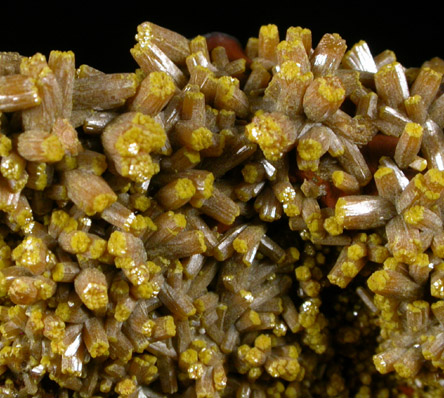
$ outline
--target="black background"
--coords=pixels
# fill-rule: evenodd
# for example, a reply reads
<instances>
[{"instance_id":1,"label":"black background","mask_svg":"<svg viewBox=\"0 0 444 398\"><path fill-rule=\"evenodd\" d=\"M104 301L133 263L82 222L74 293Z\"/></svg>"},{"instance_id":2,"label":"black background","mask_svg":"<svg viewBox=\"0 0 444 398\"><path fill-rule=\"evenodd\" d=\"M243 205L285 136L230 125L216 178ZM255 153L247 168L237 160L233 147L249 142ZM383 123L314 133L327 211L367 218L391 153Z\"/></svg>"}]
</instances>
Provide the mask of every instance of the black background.
<instances>
[{"instance_id":1,"label":"black background","mask_svg":"<svg viewBox=\"0 0 444 398\"><path fill-rule=\"evenodd\" d=\"M314 46L324 33L338 33L346 40L349 47L361 39L366 41L374 55L386 49L393 50L403 66L420 66L422 62L436 56L444 58L443 14L427 2L395 3L356 2L349 5L339 2L323 2L271 1L262 4L255 1L221 2L208 1L204 3L188 2L119 1L114 3L60 1L51 5L47 3L17 3L0 6L0 51L16 51L24 55L31 55L38 52L48 55L51 50L71 50L75 52L77 65L85 63L107 72L133 71L136 66L128 50L134 45L137 25L144 21L150 21L176 31L189 38L213 31L221 31L236 36L244 46L250 36L257 36L260 25L271 23L278 25L282 39L288 26L302 26L312 30Z\"/></svg>"}]
</instances>

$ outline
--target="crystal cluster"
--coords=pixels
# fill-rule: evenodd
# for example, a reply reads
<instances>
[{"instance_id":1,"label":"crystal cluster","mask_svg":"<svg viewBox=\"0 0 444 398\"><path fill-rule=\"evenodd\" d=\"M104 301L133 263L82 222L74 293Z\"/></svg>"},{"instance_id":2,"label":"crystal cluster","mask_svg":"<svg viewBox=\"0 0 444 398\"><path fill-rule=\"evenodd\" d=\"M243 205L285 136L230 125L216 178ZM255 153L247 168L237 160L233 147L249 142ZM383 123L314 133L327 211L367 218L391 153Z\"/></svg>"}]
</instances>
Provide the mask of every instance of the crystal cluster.
<instances>
[{"instance_id":1,"label":"crystal cluster","mask_svg":"<svg viewBox=\"0 0 444 398\"><path fill-rule=\"evenodd\" d=\"M50 397L188 398L435 397L444 386L444 120L443 59L434 58L417 67L404 67L390 50L374 55L364 40L349 47L338 33L327 33L315 44L310 29L294 26L281 33L276 25L263 25L242 50L237 42L219 34L189 38L148 21L138 25L135 45L129 50L138 67L132 72L105 73L88 65L76 65L74 52L62 51L26 56L11 52L0 52L0 396L5 398Z\"/></svg>"}]
</instances>

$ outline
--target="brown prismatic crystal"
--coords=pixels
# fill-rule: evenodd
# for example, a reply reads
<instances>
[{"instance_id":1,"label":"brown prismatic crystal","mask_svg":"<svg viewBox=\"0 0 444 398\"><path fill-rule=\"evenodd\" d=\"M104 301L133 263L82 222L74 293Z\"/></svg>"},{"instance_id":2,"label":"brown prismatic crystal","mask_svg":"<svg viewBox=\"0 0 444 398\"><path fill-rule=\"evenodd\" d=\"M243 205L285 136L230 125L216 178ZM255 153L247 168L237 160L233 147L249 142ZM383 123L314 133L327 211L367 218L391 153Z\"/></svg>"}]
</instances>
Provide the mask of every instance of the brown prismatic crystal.
<instances>
[{"instance_id":1,"label":"brown prismatic crystal","mask_svg":"<svg viewBox=\"0 0 444 398\"><path fill-rule=\"evenodd\" d=\"M137 27L136 42L129 52L136 64L135 70L108 73L86 64L77 66L74 52L56 50L29 56L0 51L0 396L7 398L115 398L274 398L325 397L428 398L441 396L444 365L444 129L443 60L437 56L416 67L404 66L391 49L373 55L370 42L347 43L338 33L324 33L316 44L309 28L294 25L281 33L277 24L262 25L243 47L234 39L220 32L191 38L146 20Z\"/></svg>"}]
</instances>

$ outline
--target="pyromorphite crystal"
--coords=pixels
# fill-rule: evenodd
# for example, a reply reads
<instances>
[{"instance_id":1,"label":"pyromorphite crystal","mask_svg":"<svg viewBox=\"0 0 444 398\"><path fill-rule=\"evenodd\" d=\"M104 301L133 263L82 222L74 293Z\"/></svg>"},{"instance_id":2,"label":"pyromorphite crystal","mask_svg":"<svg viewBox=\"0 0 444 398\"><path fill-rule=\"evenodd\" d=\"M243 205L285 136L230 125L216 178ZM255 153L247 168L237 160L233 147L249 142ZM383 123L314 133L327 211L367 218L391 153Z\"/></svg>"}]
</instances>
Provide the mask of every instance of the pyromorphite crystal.
<instances>
[{"instance_id":1,"label":"pyromorphite crystal","mask_svg":"<svg viewBox=\"0 0 444 398\"><path fill-rule=\"evenodd\" d=\"M137 28L136 44L130 51L138 69L125 73L108 73L85 64L76 66L73 52L37 53L30 57L0 50L0 292L0 397L45 397L54 395L90 398L102 395L124 398L166 397L259 397L263 398L334 397L442 396L444 329L444 234L442 217L444 190L444 98L442 92L444 61L438 57L417 66L402 65L392 50L373 55L365 40L349 47L339 33L325 33L316 43L309 28L289 27L284 33L274 24L264 25L244 46L221 32L192 38L146 21Z\"/></svg>"},{"instance_id":2,"label":"pyromorphite crystal","mask_svg":"<svg viewBox=\"0 0 444 398\"><path fill-rule=\"evenodd\" d=\"M85 306L91 310L98 310L107 306L108 298L106 286L92 282L91 282L86 285L84 289L80 294L80 296Z\"/></svg>"},{"instance_id":3,"label":"pyromorphite crystal","mask_svg":"<svg viewBox=\"0 0 444 398\"><path fill-rule=\"evenodd\" d=\"M87 234L86 233L81 231L78 231L73 233L70 243L72 248L74 252L78 253L82 253L86 251L90 245L91 241Z\"/></svg>"},{"instance_id":4,"label":"pyromorphite crystal","mask_svg":"<svg viewBox=\"0 0 444 398\"><path fill-rule=\"evenodd\" d=\"M304 140L301 140L298 145L297 149L300 157L305 160L314 160L319 159L322 153L323 148L320 142L312 139L308 139Z\"/></svg>"},{"instance_id":5,"label":"pyromorphite crystal","mask_svg":"<svg viewBox=\"0 0 444 398\"><path fill-rule=\"evenodd\" d=\"M285 115L277 113L269 113L258 111L252 120L253 121L246 126L246 134L249 139L259 145L266 158L272 161L275 161L283 157L289 150L296 140L296 134L295 127L289 119Z\"/></svg>"},{"instance_id":6,"label":"pyromorphite crystal","mask_svg":"<svg viewBox=\"0 0 444 398\"><path fill-rule=\"evenodd\" d=\"M108 240L107 248L108 250L112 255L121 257L126 255L127 253L127 246L125 236L122 232L118 231L114 231L110 236Z\"/></svg>"},{"instance_id":7,"label":"pyromorphite crystal","mask_svg":"<svg viewBox=\"0 0 444 398\"><path fill-rule=\"evenodd\" d=\"M160 125L150 118L139 116L135 116L133 121L134 125L120 136L116 143L116 150L123 156L137 156L141 152L149 152L160 149L165 143L166 136Z\"/></svg>"},{"instance_id":8,"label":"pyromorphite crystal","mask_svg":"<svg viewBox=\"0 0 444 398\"><path fill-rule=\"evenodd\" d=\"M56 162L60 161L63 157L65 153L64 154L64 149L59 139L56 135L51 135L46 138L42 144L42 150L43 150L48 162Z\"/></svg>"},{"instance_id":9,"label":"pyromorphite crystal","mask_svg":"<svg viewBox=\"0 0 444 398\"><path fill-rule=\"evenodd\" d=\"M195 187L193 183L190 179L186 178L181 178L179 179L178 179L175 185L175 190L178 197L178 198L183 199L188 199L192 197L195 193L196 191Z\"/></svg>"},{"instance_id":10,"label":"pyromorphite crystal","mask_svg":"<svg viewBox=\"0 0 444 398\"><path fill-rule=\"evenodd\" d=\"M345 94L344 88L339 84L335 85L331 83L331 80L327 80L324 78L318 78L319 83L318 92L323 97L329 102L342 102L344 98Z\"/></svg>"}]
</instances>

